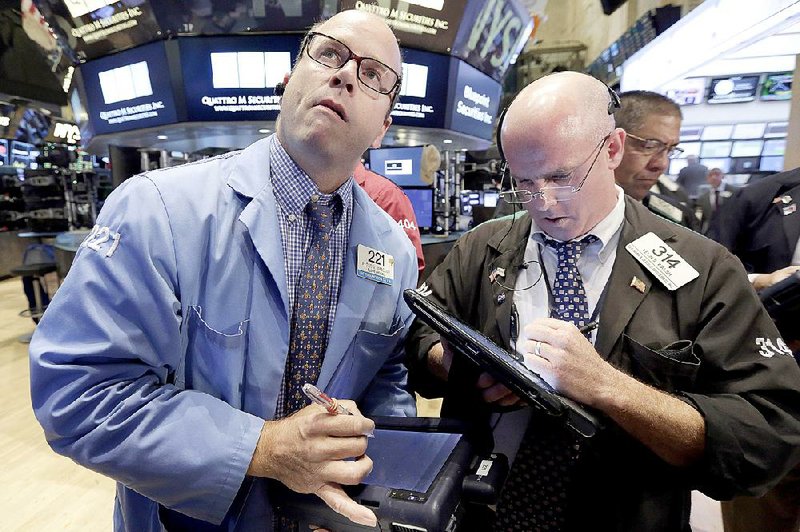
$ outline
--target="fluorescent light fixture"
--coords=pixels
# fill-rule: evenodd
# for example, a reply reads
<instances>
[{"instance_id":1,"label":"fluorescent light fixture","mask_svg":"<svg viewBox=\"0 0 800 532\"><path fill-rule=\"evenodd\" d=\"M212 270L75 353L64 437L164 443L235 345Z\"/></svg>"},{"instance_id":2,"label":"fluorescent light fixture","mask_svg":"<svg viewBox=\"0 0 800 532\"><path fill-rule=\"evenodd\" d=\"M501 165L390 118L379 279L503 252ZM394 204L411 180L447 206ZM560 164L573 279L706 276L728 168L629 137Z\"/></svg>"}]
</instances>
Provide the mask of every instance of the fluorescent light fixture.
<instances>
[{"instance_id":1,"label":"fluorescent light fixture","mask_svg":"<svg viewBox=\"0 0 800 532\"><path fill-rule=\"evenodd\" d=\"M450 139L444 139L442 142L445 144L451 144L453 141Z\"/></svg>"},{"instance_id":2,"label":"fluorescent light fixture","mask_svg":"<svg viewBox=\"0 0 800 532\"><path fill-rule=\"evenodd\" d=\"M263 134L270 133L271 131L270 129L266 128L262 128L258 130L258 132Z\"/></svg>"},{"instance_id":3,"label":"fluorescent light fixture","mask_svg":"<svg viewBox=\"0 0 800 532\"><path fill-rule=\"evenodd\" d=\"M163 134L159 134L161 135L157 135L157 139L160 140L167 140L168 138L168 136Z\"/></svg>"}]
</instances>

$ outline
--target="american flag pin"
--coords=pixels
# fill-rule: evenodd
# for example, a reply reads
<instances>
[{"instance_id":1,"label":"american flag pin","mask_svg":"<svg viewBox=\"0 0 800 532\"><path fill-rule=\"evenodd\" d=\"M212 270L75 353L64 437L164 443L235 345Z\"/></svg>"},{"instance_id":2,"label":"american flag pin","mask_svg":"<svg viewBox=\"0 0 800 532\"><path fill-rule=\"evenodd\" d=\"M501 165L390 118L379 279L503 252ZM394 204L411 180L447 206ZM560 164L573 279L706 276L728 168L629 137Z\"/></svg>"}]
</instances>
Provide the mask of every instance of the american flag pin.
<instances>
[{"instance_id":1,"label":"american flag pin","mask_svg":"<svg viewBox=\"0 0 800 532\"><path fill-rule=\"evenodd\" d=\"M638 278L639 277L634 276L631 281L630 286L634 288L641 293L645 293L646 287L645 282Z\"/></svg>"}]
</instances>

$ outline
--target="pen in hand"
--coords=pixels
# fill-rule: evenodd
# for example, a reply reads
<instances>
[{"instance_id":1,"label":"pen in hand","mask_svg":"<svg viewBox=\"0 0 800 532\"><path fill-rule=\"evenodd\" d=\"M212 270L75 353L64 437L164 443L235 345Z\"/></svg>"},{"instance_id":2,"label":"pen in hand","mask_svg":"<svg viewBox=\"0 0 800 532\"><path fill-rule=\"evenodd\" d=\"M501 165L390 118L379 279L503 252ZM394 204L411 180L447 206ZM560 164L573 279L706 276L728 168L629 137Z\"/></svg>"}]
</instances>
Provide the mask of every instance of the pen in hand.
<instances>
[{"instance_id":1,"label":"pen in hand","mask_svg":"<svg viewBox=\"0 0 800 532\"><path fill-rule=\"evenodd\" d=\"M302 389L305 394L312 402L322 406L331 414L353 415L353 413L348 410L337 401L336 399L332 398L320 390L314 385L310 383L305 383L302 388Z\"/></svg>"},{"instance_id":2,"label":"pen in hand","mask_svg":"<svg viewBox=\"0 0 800 532\"><path fill-rule=\"evenodd\" d=\"M594 321L587 324L583 326L578 329L580 333L585 334L591 331L592 331L598 327L599 323L598 321Z\"/></svg>"}]
</instances>

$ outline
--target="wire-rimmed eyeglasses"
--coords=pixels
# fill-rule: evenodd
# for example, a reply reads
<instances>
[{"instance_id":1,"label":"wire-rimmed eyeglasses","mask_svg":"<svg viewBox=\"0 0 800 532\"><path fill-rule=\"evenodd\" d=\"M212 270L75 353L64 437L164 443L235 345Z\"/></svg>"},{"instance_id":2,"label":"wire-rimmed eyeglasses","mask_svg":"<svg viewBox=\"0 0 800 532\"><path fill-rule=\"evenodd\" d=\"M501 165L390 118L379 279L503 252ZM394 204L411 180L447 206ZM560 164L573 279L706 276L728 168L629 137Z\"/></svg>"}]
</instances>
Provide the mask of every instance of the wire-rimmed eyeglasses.
<instances>
[{"instance_id":1,"label":"wire-rimmed eyeglasses","mask_svg":"<svg viewBox=\"0 0 800 532\"><path fill-rule=\"evenodd\" d=\"M645 155L650 157L664 153L666 153L668 158L675 158L681 155L685 151L676 144L669 145L657 139L646 139L630 133L627 133L627 137L635 139L639 144L638 151Z\"/></svg>"},{"instance_id":2,"label":"wire-rimmed eyeglasses","mask_svg":"<svg viewBox=\"0 0 800 532\"><path fill-rule=\"evenodd\" d=\"M384 63L376 59L357 55L344 43L330 36L316 32L308 32L304 46L307 56L317 63L332 69L339 69L352 59L356 61L358 79L364 86L378 93L389 95L397 88L400 83L401 77L397 72Z\"/></svg>"}]
</instances>

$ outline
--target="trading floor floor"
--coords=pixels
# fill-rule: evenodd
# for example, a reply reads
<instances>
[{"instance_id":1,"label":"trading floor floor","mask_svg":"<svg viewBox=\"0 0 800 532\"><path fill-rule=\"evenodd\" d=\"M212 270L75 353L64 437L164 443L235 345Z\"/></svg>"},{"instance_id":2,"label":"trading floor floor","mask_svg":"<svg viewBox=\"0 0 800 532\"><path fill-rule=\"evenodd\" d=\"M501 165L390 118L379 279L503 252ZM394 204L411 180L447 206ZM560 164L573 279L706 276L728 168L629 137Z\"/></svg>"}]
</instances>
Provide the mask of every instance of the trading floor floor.
<instances>
[{"instance_id":1,"label":"trading floor floor","mask_svg":"<svg viewBox=\"0 0 800 532\"><path fill-rule=\"evenodd\" d=\"M0 530L12 532L55 531L107 532L111 530L114 492L114 483L110 479L94 473L51 451L45 442L42 430L33 416L29 391L29 368L26 344L20 343L19 338L34 331L34 325L30 318L19 317L18 312L27 306L19 279L0 280L0 465ZM717 503L695 493L692 527L695 532L722 532ZM420 415L438 415L438 402L422 400L419 405ZM54 276L49 282L51 293L57 282Z\"/></svg>"}]
</instances>

